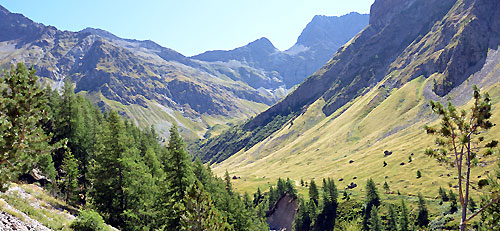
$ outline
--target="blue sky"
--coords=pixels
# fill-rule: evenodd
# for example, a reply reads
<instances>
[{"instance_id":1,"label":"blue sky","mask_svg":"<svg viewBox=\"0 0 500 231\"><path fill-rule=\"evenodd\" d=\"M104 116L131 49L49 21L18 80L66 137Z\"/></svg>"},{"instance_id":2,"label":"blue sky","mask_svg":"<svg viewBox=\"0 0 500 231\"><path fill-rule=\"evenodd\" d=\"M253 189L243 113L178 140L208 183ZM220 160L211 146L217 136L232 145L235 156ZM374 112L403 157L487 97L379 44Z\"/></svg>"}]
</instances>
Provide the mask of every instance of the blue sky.
<instances>
[{"instance_id":1,"label":"blue sky","mask_svg":"<svg viewBox=\"0 0 500 231\"><path fill-rule=\"evenodd\" d=\"M52 0L0 0L0 4L12 12L23 14L35 21L54 26L63 30L78 31L87 27L102 28L120 37L144 40L148 39L156 42L163 46L171 48L185 55L190 56L209 50L221 49L226 50L241 46L261 37L267 37L278 49L283 50L287 49L293 45L302 30L315 15L339 16L352 12L369 13L370 6L374 0L174 0Z\"/></svg>"}]
</instances>

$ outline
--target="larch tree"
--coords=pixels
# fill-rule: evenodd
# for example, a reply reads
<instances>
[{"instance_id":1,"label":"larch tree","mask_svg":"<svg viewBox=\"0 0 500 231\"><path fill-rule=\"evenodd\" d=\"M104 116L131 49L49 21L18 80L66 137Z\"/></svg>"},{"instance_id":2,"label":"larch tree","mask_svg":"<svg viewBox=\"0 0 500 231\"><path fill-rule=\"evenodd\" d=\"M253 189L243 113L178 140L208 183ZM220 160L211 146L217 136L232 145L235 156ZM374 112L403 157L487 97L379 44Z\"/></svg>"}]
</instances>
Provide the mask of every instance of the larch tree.
<instances>
[{"instance_id":1,"label":"larch tree","mask_svg":"<svg viewBox=\"0 0 500 231\"><path fill-rule=\"evenodd\" d=\"M437 136L435 142L439 148L438 152L431 148L427 149L424 153L440 162L448 164L456 169L458 177L458 191L459 201L462 208L460 227L461 231L465 230L467 222L485 209L483 208L479 210L468 217L467 214L470 195L470 179L471 169L475 164L480 153L484 149L483 156L491 155L493 153L492 148L498 144L498 141L493 140L489 142L484 139L484 133L488 131L494 124L490 122L492 105L490 97L488 93L482 94L477 86L473 86L473 105L469 112L462 110L460 112L449 102L445 108L441 103L432 101L430 102L433 112L441 117L441 123L439 128L426 126L425 129L428 134L432 134ZM495 197L491 202L496 202L500 200L500 196ZM452 156L452 162L448 157Z\"/></svg>"},{"instance_id":2,"label":"larch tree","mask_svg":"<svg viewBox=\"0 0 500 231\"><path fill-rule=\"evenodd\" d=\"M44 91L37 83L38 78L35 74L34 68L27 69L24 64L20 63L16 66L12 65L9 71L5 73L0 82L0 190L6 190L8 186L9 181L16 178L19 174L28 172L37 167L51 178L55 177L55 171L52 160L51 153L55 146L47 144L50 139L50 135L45 134L42 128L42 124L48 119L48 108Z\"/></svg>"},{"instance_id":3,"label":"larch tree","mask_svg":"<svg viewBox=\"0 0 500 231\"><path fill-rule=\"evenodd\" d=\"M172 126L170 130L170 136L167 149L168 153L164 162L165 173L168 184L162 189L165 193L162 199L166 201L163 214L165 221L165 229L170 230L179 230L181 227L181 216L184 212L186 208L184 202L185 195L188 188L194 181L194 177L191 166L191 160L187 152L183 141L176 127Z\"/></svg>"},{"instance_id":4,"label":"larch tree","mask_svg":"<svg viewBox=\"0 0 500 231\"><path fill-rule=\"evenodd\" d=\"M314 203L316 207L319 205L319 192L316 184L314 180L315 179L311 179L309 187L309 194L310 200Z\"/></svg>"},{"instance_id":5,"label":"larch tree","mask_svg":"<svg viewBox=\"0 0 500 231\"><path fill-rule=\"evenodd\" d=\"M366 195L364 212L363 227L364 230L369 230L369 226L368 225L371 214L371 212L372 208L377 207L380 205L380 198L375 184L373 180L371 178L367 180L366 191Z\"/></svg>"}]
</instances>

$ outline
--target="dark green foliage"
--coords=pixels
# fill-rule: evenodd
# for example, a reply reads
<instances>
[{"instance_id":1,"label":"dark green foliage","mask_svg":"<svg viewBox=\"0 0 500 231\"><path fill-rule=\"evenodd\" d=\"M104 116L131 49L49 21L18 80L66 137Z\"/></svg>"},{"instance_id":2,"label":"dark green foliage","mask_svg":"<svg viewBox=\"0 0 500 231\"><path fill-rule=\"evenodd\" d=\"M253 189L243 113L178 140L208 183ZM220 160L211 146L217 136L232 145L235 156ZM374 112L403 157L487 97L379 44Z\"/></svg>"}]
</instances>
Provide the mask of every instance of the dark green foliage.
<instances>
[{"instance_id":1,"label":"dark green foliage","mask_svg":"<svg viewBox=\"0 0 500 231\"><path fill-rule=\"evenodd\" d=\"M319 202L319 192L315 182L313 178L310 182L309 190L309 194L310 200L316 205L314 206L318 206Z\"/></svg>"},{"instance_id":2,"label":"dark green foliage","mask_svg":"<svg viewBox=\"0 0 500 231\"><path fill-rule=\"evenodd\" d=\"M38 79L33 68L27 69L24 64L20 63L15 66L12 65L10 69L0 80L0 168L2 172L0 176L0 191L6 190L10 180L14 179L20 174L29 172L34 168L38 168L50 177L55 175L52 159L50 154L54 146L49 145L50 136L43 131L42 126L49 118L47 103L44 91L37 84Z\"/></svg>"},{"instance_id":3,"label":"dark green foliage","mask_svg":"<svg viewBox=\"0 0 500 231\"><path fill-rule=\"evenodd\" d=\"M341 199L348 201L350 199L350 195L346 192L348 191L344 191L343 194L343 198Z\"/></svg>"},{"instance_id":4,"label":"dark green foliage","mask_svg":"<svg viewBox=\"0 0 500 231\"><path fill-rule=\"evenodd\" d=\"M300 199L299 208L295 219L294 226L296 227L294 227L296 231L308 231L312 229L313 217L312 219L311 214L310 207L305 202L303 199Z\"/></svg>"},{"instance_id":5,"label":"dark green foliage","mask_svg":"<svg viewBox=\"0 0 500 231\"><path fill-rule=\"evenodd\" d=\"M327 179L323 179L323 207L316 220L315 230L320 230L324 231L329 230L333 230L335 225L336 215L338 204L337 200L338 194L337 189L333 180L329 178Z\"/></svg>"},{"instance_id":6,"label":"dark green foliage","mask_svg":"<svg viewBox=\"0 0 500 231\"><path fill-rule=\"evenodd\" d=\"M232 193L232 187L231 178L227 170L226 171L224 176L225 186L226 190L230 193Z\"/></svg>"},{"instance_id":7,"label":"dark green foliage","mask_svg":"<svg viewBox=\"0 0 500 231\"><path fill-rule=\"evenodd\" d=\"M455 195L451 189L449 192L449 194L450 208L449 213L452 213L450 214L457 212L458 210L457 198L456 193Z\"/></svg>"},{"instance_id":8,"label":"dark green foliage","mask_svg":"<svg viewBox=\"0 0 500 231\"><path fill-rule=\"evenodd\" d=\"M254 206L258 206L262 201L264 199L264 195L261 192L260 188L258 188L256 193L254 195L254 201L253 199Z\"/></svg>"},{"instance_id":9,"label":"dark green foliage","mask_svg":"<svg viewBox=\"0 0 500 231\"><path fill-rule=\"evenodd\" d=\"M486 142L483 136L477 136L487 131L495 125L490 121L492 105L490 97L488 93L482 95L478 87L473 85L473 95L474 103L469 113L465 110L459 111L454 107L450 101L446 107L440 103L432 101L430 102L433 112L441 117L441 121L439 129L425 126L426 133L437 135L435 142L439 148L439 152L432 148L428 148L425 152L428 156L441 162L445 163L458 170L458 193L460 204L462 210L460 226L461 231L465 230L467 220L467 211L470 188L470 178L471 168L477 165L479 152L485 146L497 146L497 141ZM484 156L492 155L492 150L488 147ZM455 211L454 204L450 212Z\"/></svg>"},{"instance_id":10,"label":"dark green foliage","mask_svg":"<svg viewBox=\"0 0 500 231\"><path fill-rule=\"evenodd\" d=\"M475 212L477 208L477 204L475 202L472 197L469 199L469 207L468 207L471 212L473 213Z\"/></svg>"},{"instance_id":11,"label":"dark green foliage","mask_svg":"<svg viewBox=\"0 0 500 231\"><path fill-rule=\"evenodd\" d=\"M93 189L91 195L98 211L103 214L106 220L113 226L122 227L124 223L121 215L125 210L124 178L125 164L125 154L128 150L128 145L129 141L126 136L123 123L116 112L110 112L106 119L106 127L100 139L102 142L96 155L96 159L92 177Z\"/></svg>"},{"instance_id":12,"label":"dark green foliage","mask_svg":"<svg viewBox=\"0 0 500 231\"><path fill-rule=\"evenodd\" d=\"M230 226L227 222L225 217L220 215L220 212L214 207L211 199L208 193L204 191L202 185L197 181L190 187L188 189L186 193L186 197L184 198L185 210L181 220L181 230L207 230L220 231L229 230Z\"/></svg>"},{"instance_id":13,"label":"dark green foliage","mask_svg":"<svg viewBox=\"0 0 500 231\"><path fill-rule=\"evenodd\" d=\"M446 202L450 199L449 198L447 194L445 189L441 187L439 189L439 195L442 201L442 202Z\"/></svg>"},{"instance_id":14,"label":"dark green foliage","mask_svg":"<svg viewBox=\"0 0 500 231\"><path fill-rule=\"evenodd\" d=\"M279 178L277 182L277 184L276 188L270 187L269 198L269 210L272 210L276 204L279 200L281 198L286 195L288 195L292 197L293 198L297 198L297 192L294 186L294 182L291 180L287 178L287 180L286 181L280 178Z\"/></svg>"},{"instance_id":15,"label":"dark green foliage","mask_svg":"<svg viewBox=\"0 0 500 231\"><path fill-rule=\"evenodd\" d=\"M102 231L106 230L103 218L98 213L93 210L80 210L78 215L75 220L71 223L70 228L76 231Z\"/></svg>"},{"instance_id":16,"label":"dark green foliage","mask_svg":"<svg viewBox=\"0 0 500 231\"><path fill-rule=\"evenodd\" d=\"M297 191L294 186L294 181L293 181L288 178L287 179L285 182L285 193L289 195L294 198L298 197L297 196Z\"/></svg>"},{"instance_id":17,"label":"dark green foliage","mask_svg":"<svg viewBox=\"0 0 500 231\"><path fill-rule=\"evenodd\" d=\"M371 214L371 211L373 207L378 207L380 204L380 198L377 191L376 186L373 180L371 178L367 180L366 191L365 207L363 221L363 229L365 230L369 230L368 222L370 218Z\"/></svg>"},{"instance_id":18,"label":"dark green foliage","mask_svg":"<svg viewBox=\"0 0 500 231\"><path fill-rule=\"evenodd\" d=\"M422 174L420 170L417 170L416 176L417 174L417 179L422 177Z\"/></svg>"},{"instance_id":19,"label":"dark green foliage","mask_svg":"<svg viewBox=\"0 0 500 231\"><path fill-rule=\"evenodd\" d=\"M160 146L154 127L143 131L129 121L123 121L117 113L112 111L103 113L88 100L80 96L74 94L71 82L67 81L61 95L55 91L41 91L36 84L36 75L19 64L17 69L13 69L15 74L1 79L0 116L0 149L2 153L11 154L15 161L8 159L12 165L9 174L0 175L2 185L19 173L23 173L33 168L38 168L53 182L59 182L52 188L56 193L60 192L69 203L77 205L86 204L85 208L92 208L101 213L83 211L72 227L77 230L100 230L98 223L103 224L103 217L106 222L122 230L171 230L205 228L205 230L269 230L265 222L265 197L261 192L254 204L247 194L242 200L223 179L214 177L209 167L205 167L199 160L193 163L176 128L172 126L168 147ZM22 125L26 131L21 145L11 145L18 136L8 133L15 126ZM282 189L292 195L297 194L290 182L282 182ZM4 81L13 81L12 78L17 78L14 90L5 91L10 85ZM26 121L13 121L11 115L15 115ZM202 221L202 226L190 226L198 221ZM32 99L22 99L26 96L38 98L39 102ZM25 111L26 104L36 111ZM0 159L0 167L4 168L4 159ZM34 95L24 94L27 89ZM20 82L33 85L24 86ZM3 96L13 95L12 99ZM16 113L10 113L15 109ZM55 134L50 136L44 134Z\"/></svg>"},{"instance_id":20,"label":"dark green foliage","mask_svg":"<svg viewBox=\"0 0 500 231\"><path fill-rule=\"evenodd\" d=\"M386 230L392 231L397 230L397 215L393 204L390 204L388 210L387 219L387 223Z\"/></svg>"},{"instance_id":21,"label":"dark green foliage","mask_svg":"<svg viewBox=\"0 0 500 231\"><path fill-rule=\"evenodd\" d=\"M389 192L390 188L387 182L384 182L384 183L383 187L386 192Z\"/></svg>"},{"instance_id":22,"label":"dark green foliage","mask_svg":"<svg viewBox=\"0 0 500 231\"><path fill-rule=\"evenodd\" d=\"M368 226L370 231L380 231L384 229L382 223L382 222L378 214L378 210L375 206L373 209L372 207L370 217L368 221Z\"/></svg>"},{"instance_id":23,"label":"dark green foliage","mask_svg":"<svg viewBox=\"0 0 500 231\"><path fill-rule=\"evenodd\" d=\"M399 231L408 231L409 229L410 222L409 219L408 208L407 208L405 203L403 199L401 202L401 209L399 217Z\"/></svg>"},{"instance_id":24,"label":"dark green foliage","mask_svg":"<svg viewBox=\"0 0 500 231\"><path fill-rule=\"evenodd\" d=\"M218 163L226 159L242 149L248 150L249 149L259 142L263 140L273 133L278 130L286 123L294 117L296 113L289 111L284 115L277 115L270 120L257 127L250 127L249 122L239 125L233 126L218 136L209 139L199 147L195 148L191 148L197 157L199 157L203 162Z\"/></svg>"},{"instance_id":25,"label":"dark green foliage","mask_svg":"<svg viewBox=\"0 0 500 231\"><path fill-rule=\"evenodd\" d=\"M425 199L419 192L418 197L418 206L417 225L420 227L426 227L429 223L429 212L427 208Z\"/></svg>"},{"instance_id":26,"label":"dark green foliage","mask_svg":"<svg viewBox=\"0 0 500 231\"><path fill-rule=\"evenodd\" d=\"M174 125L170 130L170 136L167 149L169 154L165 158L164 164L166 179L169 183L162 191L166 192L166 194L162 196L164 200L168 200L164 204L164 212L162 213L165 217L165 228L169 230L179 230L181 226L180 227L181 216L184 212L185 208L184 202L183 202L187 188L194 182L194 175L191 168L190 158L184 147L184 143L178 132L177 128Z\"/></svg>"},{"instance_id":27,"label":"dark green foliage","mask_svg":"<svg viewBox=\"0 0 500 231\"><path fill-rule=\"evenodd\" d=\"M79 173L78 168L78 164L76 159L71 152L71 151L68 150L64 158L62 168L62 169L64 173L63 183L64 181L65 201L71 204L75 204L78 200L77 196L78 190L78 178L77 180Z\"/></svg>"}]
</instances>

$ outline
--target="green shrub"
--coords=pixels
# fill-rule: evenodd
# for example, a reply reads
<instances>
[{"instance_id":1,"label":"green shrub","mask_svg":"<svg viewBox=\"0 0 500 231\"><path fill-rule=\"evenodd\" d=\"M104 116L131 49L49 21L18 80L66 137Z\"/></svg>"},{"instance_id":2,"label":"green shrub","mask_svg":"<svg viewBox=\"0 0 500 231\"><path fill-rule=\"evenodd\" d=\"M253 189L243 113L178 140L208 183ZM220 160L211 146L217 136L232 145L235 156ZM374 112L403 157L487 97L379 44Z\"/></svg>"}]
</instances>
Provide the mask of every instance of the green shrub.
<instances>
[{"instance_id":1,"label":"green shrub","mask_svg":"<svg viewBox=\"0 0 500 231\"><path fill-rule=\"evenodd\" d=\"M104 231L105 229L105 224L103 219L98 213L93 210L80 210L78 217L74 220L70 227L74 230L77 231Z\"/></svg>"}]
</instances>

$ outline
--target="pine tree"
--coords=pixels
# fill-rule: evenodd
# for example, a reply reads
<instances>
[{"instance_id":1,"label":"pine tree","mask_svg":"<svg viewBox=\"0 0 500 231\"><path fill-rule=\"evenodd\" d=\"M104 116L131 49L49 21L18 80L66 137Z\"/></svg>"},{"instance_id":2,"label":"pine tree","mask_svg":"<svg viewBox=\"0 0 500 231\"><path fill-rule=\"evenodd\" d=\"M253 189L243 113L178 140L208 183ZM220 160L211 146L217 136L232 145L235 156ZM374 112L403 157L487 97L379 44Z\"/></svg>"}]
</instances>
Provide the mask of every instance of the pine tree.
<instances>
[{"instance_id":1,"label":"pine tree","mask_svg":"<svg viewBox=\"0 0 500 231\"><path fill-rule=\"evenodd\" d=\"M389 205L389 206L387 218L388 222L386 229L390 231L394 231L397 230L397 217L396 213L394 209L394 205L392 204Z\"/></svg>"},{"instance_id":2,"label":"pine tree","mask_svg":"<svg viewBox=\"0 0 500 231\"><path fill-rule=\"evenodd\" d=\"M167 180L169 184L165 190L168 194L163 197L167 200L167 202L163 209L164 209L163 215L165 220L165 229L170 230L179 230L180 226L181 216L184 212L185 208L184 202L185 193L188 188L194 181L194 176L191 167L191 162L188 154L185 149L184 143L178 132L177 128L174 125L170 130L170 137L168 147L168 154L165 167L165 172Z\"/></svg>"},{"instance_id":3,"label":"pine tree","mask_svg":"<svg viewBox=\"0 0 500 231\"><path fill-rule=\"evenodd\" d=\"M318 189L315 183L314 179L311 179L309 189L309 195L310 199L315 205L317 207L319 203L319 194Z\"/></svg>"},{"instance_id":4,"label":"pine tree","mask_svg":"<svg viewBox=\"0 0 500 231\"><path fill-rule=\"evenodd\" d=\"M312 219L310 215L308 207L303 199L300 199L298 212L295 218L294 227L296 231L307 231L311 230L312 223Z\"/></svg>"},{"instance_id":5,"label":"pine tree","mask_svg":"<svg viewBox=\"0 0 500 231\"><path fill-rule=\"evenodd\" d=\"M279 178L278 178L276 190L277 190L279 197L280 198L284 195L286 191L285 187L285 183L283 179Z\"/></svg>"},{"instance_id":6,"label":"pine tree","mask_svg":"<svg viewBox=\"0 0 500 231\"><path fill-rule=\"evenodd\" d=\"M408 231L409 229L409 223L410 225L408 210L405 203L404 204L404 200L402 200L401 203L401 210L399 220L399 231Z\"/></svg>"},{"instance_id":7,"label":"pine tree","mask_svg":"<svg viewBox=\"0 0 500 231\"><path fill-rule=\"evenodd\" d=\"M430 103L433 112L442 118L439 129L425 126L426 134L432 134L437 136L435 142L440 148L436 152L434 148L428 148L425 152L427 156L449 165L457 170L458 188L458 192L459 202L462 209L460 225L460 231L465 230L466 224L476 213L467 218L467 213L470 195L470 181L471 169L478 160L478 156L482 148L487 149L482 156L488 156L493 152L492 149L498 145L498 141L492 140L489 142L485 140L483 134L493 127L494 125L490 120L492 113L491 99L488 93L482 94L477 86L473 86L473 105L470 109L469 113L465 110L458 111L449 101L446 107L440 103L432 101ZM500 200L500 197L490 200L493 202ZM494 203L488 203L489 206Z\"/></svg>"},{"instance_id":8,"label":"pine tree","mask_svg":"<svg viewBox=\"0 0 500 231\"><path fill-rule=\"evenodd\" d=\"M389 186L387 182L384 182L384 183L383 187L387 194L390 190Z\"/></svg>"},{"instance_id":9,"label":"pine tree","mask_svg":"<svg viewBox=\"0 0 500 231\"><path fill-rule=\"evenodd\" d=\"M221 216L219 211L215 208L212 202L210 195L204 191L202 186L197 180L193 185L189 187L186 193L186 197L184 199L184 203L186 206L184 213L181 216L181 230L192 231L202 231L207 230L220 231L229 230L230 227L226 220L224 216Z\"/></svg>"},{"instance_id":10,"label":"pine tree","mask_svg":"<svg viewBox=\"0 0 500 231\"><path fill-rule=\"evenodd\" d=\"M456 193L455 195L451 189L449 192L449 201L451 202L450 205L450 209L449 213L453 214L454 213L458 211L458 206Z\"/></svg>"},{"instance_id":11,"label":"pine tree","mask_svg":"<svg viewBox=\"0 0 500 231\"><path fill-rule=\"evenodd\" d=\"M247 193L249 192L245 192L243 198L243 202L245 206L246 210L247 209L253 208L252 201L249 194Z\"/></svg>"},{"instance_id":12,"label":"pine tree","mask_svg":"<svg viewBox=\"0 0 500 231\"><path fill-rule=\"evenodd\" d=\"M62 169L64 173L64 177L63 180L64 184L65 198L66 202L71 204L75 204L78 199L76 196L78 195L78 179L77 179L79 174L78 165L76 158L73 155L70 150L67 150L65 156L63 160Z\"/></svg>"},{"instance_id":13,"label":"pine tree","mask_svg":"<svg viewBox=\"0 0 500 231\"><path fill-rule=\"evenodd\" d=\"M321 213L318 215L317 220L315 227L316 230L323 230L321 231L329 230L333 230L335 224L337 208L338 204L337 201L338 193L334 181L330 178L326 179L323 179L323 207Z\"/></svg>"},{"instance_id":14,"label":"pine tree","mask_svg":"<svg viewBox=\"0 0 500 231\"><path fill-rule=\"evenodd\" d=\"M269 194L269 199L268 203L269 201L268 209L271 210L273 209L275 205L279 198L278 197L277 191L271 186L270 185Z\"/></svg>"},{"instance_id":15,"label":"pine tree","mask_svg":"<svg viewBox=\"0 0 500 231\"><path fill-rule=\"evenodd\" d=\"M417 170L417 174L416 172L417 178L421 178L422 175L420 170Z\"/></svg>"},{"instance_id":16,"label":"pine tree","mask_svg":"<svg viewBox=\"0 0 500 231\"><path fill-rule=\"evenodd\" d=\"M419 192L418 197L418 206L417 225L420 227L425 227L429 224L429 220L428 215L429 217L429 212L426 205L425 199Z\"/></svg>"},{"instance_id":17,"label":"pine tree","mask_svg":"<svg viewBox=\"0 0 500 231\"><path fill-rule=\"evenodd\" d=\"M231 178L227 170L225 172L224 178L226 189L231 195L233 191L232 187Z\"/></svg>"},{"instance_id":18,"label":"pine tree","mask_svg":"<svg viewBox=\"0 0 500 231\"><path fill-rule=\"evenodd\" d=\"M127 150L128 142L124 129L124 125L117 112L113 111L108 114L106 120L106 125L99 139L99 149L96 154L92 177L93 187L91 193L92 198L97 210L104 215L105 220L110 224L114 226L121 227L124 223L121 216L125 209L124 180L124 155Z\"/></svg>"},{"instance_id":19,"label":"pine tree","mask_svg":"<svg viewBox=\"0 0 500 231\"><path fill-rule=\"evenodd\" d=\"M44 174L55 175L54 166L45 166L53 163L50 154L54 147L48 144L50 136L45 134L42 128L42 124L48 119L48 111L46 98L42 89L38 86L34 68L27 69L24 64L20 63L15 67L12 65L9 71L0 79L0 113L0 169L2 169L0 176L0 190L2 191L7 189L9 181L22 173L26 173L36 167L45 170Z\"/></svg>"},{"instance_id":20,"label":"pine tree","mask_svg":"<svg viewBox=\"0 0 500 231\"><path fill-rule=\"evenodd\" d=\"M369 218L370 220L371 213L371 209L374 207L378 207L380 204L380 198L377 191L376 186L373 180L371 178L367 180L366 191L365 207L363 223L363 230L369 230L368 223Z\"/></svg>"},{"instance_id":21,"label":"pine tree","mask_svg":"<svg viewBox=\"0 0 500 231\"><path fill-rule=\"evenodd\" d=\"M154 206L155 198L160 194L149 169L140 156L139 150L131 145L122 156L123 173L122 188L124 196L124 205L122 213L120 216L123 221L123 229L128 230L141 230L152 229L155 222L158 216L157 211L154 210Z\"/></svg>"},{"instance_id":22,"label":"pine tree","mask_svg":"<svg viewBox=\"0 0 500 231\"><path fill-rule=\"evenodd\" d=\"M368 221L368 226L370 231L382 231L383 229L382 222L378 214L378 210L375 206L373 209L372 207L370 217Z\"/></svg>"},{"instance_id":23,"label":"pine tree","mask_svg":"<svg viewBox=\"0 0 500 231\"><path fill-rule=\"evenodd\" d=\"M439 196L441 197L442 201L443 202L447 202L449 199L445 189L441 187L439 189Z\"/></svg>"},{"instance_id":24,"label":"pine tree","mask_svg":"<svg viewBox=\"0 0 500 231\"><path fill-rule=\"evenodd\" d=\"M297 194L297 191L294 186L294 181L293 181L288 178L287 179L285 183L285 192L292 197L296 198Z\"/></svg>"},{"instance_id":25,"label":"pine tree","mask_svg":"<svg viewBox=\"0 0 500 231\"><path fill-rule=\"evenodd\" d=\"M254 198L253 202L254 206L258 206L261 202L263 198L263 196L261 192L260 188L258 188L256 193L254 194Z\"/></svg>"}]
</instances>

